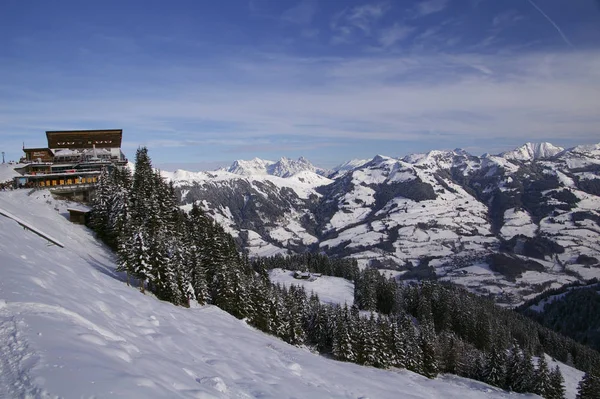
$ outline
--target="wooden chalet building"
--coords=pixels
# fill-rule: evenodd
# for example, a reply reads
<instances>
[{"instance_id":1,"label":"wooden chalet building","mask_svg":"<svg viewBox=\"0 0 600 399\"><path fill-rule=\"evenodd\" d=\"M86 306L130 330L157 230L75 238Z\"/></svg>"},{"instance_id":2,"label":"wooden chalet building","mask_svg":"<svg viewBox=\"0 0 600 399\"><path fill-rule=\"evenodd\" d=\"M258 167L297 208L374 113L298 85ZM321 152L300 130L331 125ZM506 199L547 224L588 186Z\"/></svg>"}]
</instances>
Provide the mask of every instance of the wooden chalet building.
<instances>
[{"instance_id":1,"label":"wooden chalet building","mask_svg":"<svg viewBox=\"0 0 600 399\"><path fill-rule=\"evenodd\" d=\"M48 144L48 148L23 148L25 155L20 161L26 165L16 171L22 174L14 179L14 186L24 188L47 188L56 193L64 196L75 197L85 200L89 199L89 194L94 188L99 176L103 169L108 168L121 167L127 164L127 160L121 150L122 129L107 130L46 131L46 135Z\"/></svg>"}]
</instances>

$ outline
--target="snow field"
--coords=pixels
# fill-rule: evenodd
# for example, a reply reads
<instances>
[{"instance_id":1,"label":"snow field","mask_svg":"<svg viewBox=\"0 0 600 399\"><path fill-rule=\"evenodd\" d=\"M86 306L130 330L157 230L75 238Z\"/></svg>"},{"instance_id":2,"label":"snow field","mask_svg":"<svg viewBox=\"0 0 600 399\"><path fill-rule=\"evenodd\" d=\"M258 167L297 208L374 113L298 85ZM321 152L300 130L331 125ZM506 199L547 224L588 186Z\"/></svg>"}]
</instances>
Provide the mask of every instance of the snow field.
<instances>
[{"instance_id":1,"label":"snow field","mask_svg":"<svg viewBox=\"0 0 600 399\"><path fill-rule=\"evenodd\" d=\"M297 279L293 277L294 271L277 268L269 271L269 276L271 281L288 287L291 285L302 286L309 295L312 291L319 296L320 301L324 303L336 304L352 306L354 298L354 285L352 282L342 278L329 276L321 276L312 281Z\"/></svg>"}]
</instances>

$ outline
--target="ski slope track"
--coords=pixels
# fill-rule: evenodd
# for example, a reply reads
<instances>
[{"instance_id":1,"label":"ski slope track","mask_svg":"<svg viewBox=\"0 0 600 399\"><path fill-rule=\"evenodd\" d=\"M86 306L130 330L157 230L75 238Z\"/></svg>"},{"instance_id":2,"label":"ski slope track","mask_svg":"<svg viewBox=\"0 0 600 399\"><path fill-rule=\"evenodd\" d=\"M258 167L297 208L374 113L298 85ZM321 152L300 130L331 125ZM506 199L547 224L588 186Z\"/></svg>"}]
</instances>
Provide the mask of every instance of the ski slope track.
<instances>
[{"instance_id":1,"label":"ski slope track","mask_svg":"<svg viewBox=\"0 0 600 399\"><path fill-rule=\"evenodd\" d=\"M485 384L453 376L444 376L431 380L405 370L381 370L327 359L259 332L213 306L182 308L160 301L125 284L123 276L116 272L114 256L86 227L69 223L65 210L73 204L52 200L44 190L28 197L26 191L0 192L0 207L31 226L48 231L64 244L64 248L48 246L46 240L25 230L12 219L0 218L0 398L353 398L513 398L534 396L509 394Z\"/></svg>"}]
</instances>

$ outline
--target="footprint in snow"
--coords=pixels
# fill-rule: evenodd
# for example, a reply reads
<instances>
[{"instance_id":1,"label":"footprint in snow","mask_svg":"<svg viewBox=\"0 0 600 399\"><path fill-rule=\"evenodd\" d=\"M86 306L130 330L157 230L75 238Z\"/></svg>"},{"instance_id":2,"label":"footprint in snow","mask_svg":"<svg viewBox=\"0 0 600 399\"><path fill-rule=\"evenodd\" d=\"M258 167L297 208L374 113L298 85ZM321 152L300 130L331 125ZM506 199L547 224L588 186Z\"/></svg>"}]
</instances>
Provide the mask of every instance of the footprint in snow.
<instances>
[{"instance_id":1,"label":"footprint in snow","mask_svg":"<svg viewBox=\"0 0 600 399\"><path fill-rule=\"evenodd\" d=\"M205 377L201 378L197 378L196 381L201 384L207 386L209 386L218 391L223 393L227 392L228 388L225 382L219 377Z\"/></svg>"}]
</instances>

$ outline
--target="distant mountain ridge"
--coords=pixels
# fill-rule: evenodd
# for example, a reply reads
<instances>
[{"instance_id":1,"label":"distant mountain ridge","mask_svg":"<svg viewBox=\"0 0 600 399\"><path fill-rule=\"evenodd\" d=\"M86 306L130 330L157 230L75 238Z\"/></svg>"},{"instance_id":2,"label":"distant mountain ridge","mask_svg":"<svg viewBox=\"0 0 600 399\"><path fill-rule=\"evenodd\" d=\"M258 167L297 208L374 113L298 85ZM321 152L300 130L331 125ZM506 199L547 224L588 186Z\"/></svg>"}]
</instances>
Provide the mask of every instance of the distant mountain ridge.
<instances>
[{"instance_id":1,"label":"distant mountain ridge","mask_svg":"<svg viewBox=\"0 0 600 399\"><path fill-rule=\"evenodd\" d=\"M502 153L501 156L507 159L527 161L550 158L564 151L564 148L556 146L547 142L540 143L527 143L514 150Z\"/></svg>"},{"instance_id":2,"label":"distant mountain ridge","mask_svg":"<svg viewBox=\"0 0 600 399\"><path fill-rule=\"evenodd\" d=\"M414 154L396 158L379 155L368 161L352 161L325 177L308 160L238 161L226 170L195 174L179 171L168 176L175 183L184 204L198 202L238 240L251 256L293 252L315 251L337 256L357 258L359 265L391 269L407 278L434 278L455 281L479 292L493 294L506 303L517 303L538 292L572 282L600 276L600 265L577 263L582 255L600 260L600 144L580 146L565 150L549 143L529 144L498 155L475 156L461 149Z\"/></svg>"},{"instance_id":3,"label":"distant mountain ridge","mask_svg":"<svg viewBox=\"0 0 600 399\"><path fill-rule=\"evenodd\" d=\"M263 160L259 158L255 158L249 161L241 160L237 160L228 168L222 169L232 173L246 176L261 175L271 175L285 178L290 177L300 172L308 171L323 175L327 174L327 170L316 167L304 157L300 157L296 160L283 157L276 161Z\"/></svg>"}]
</instances>

